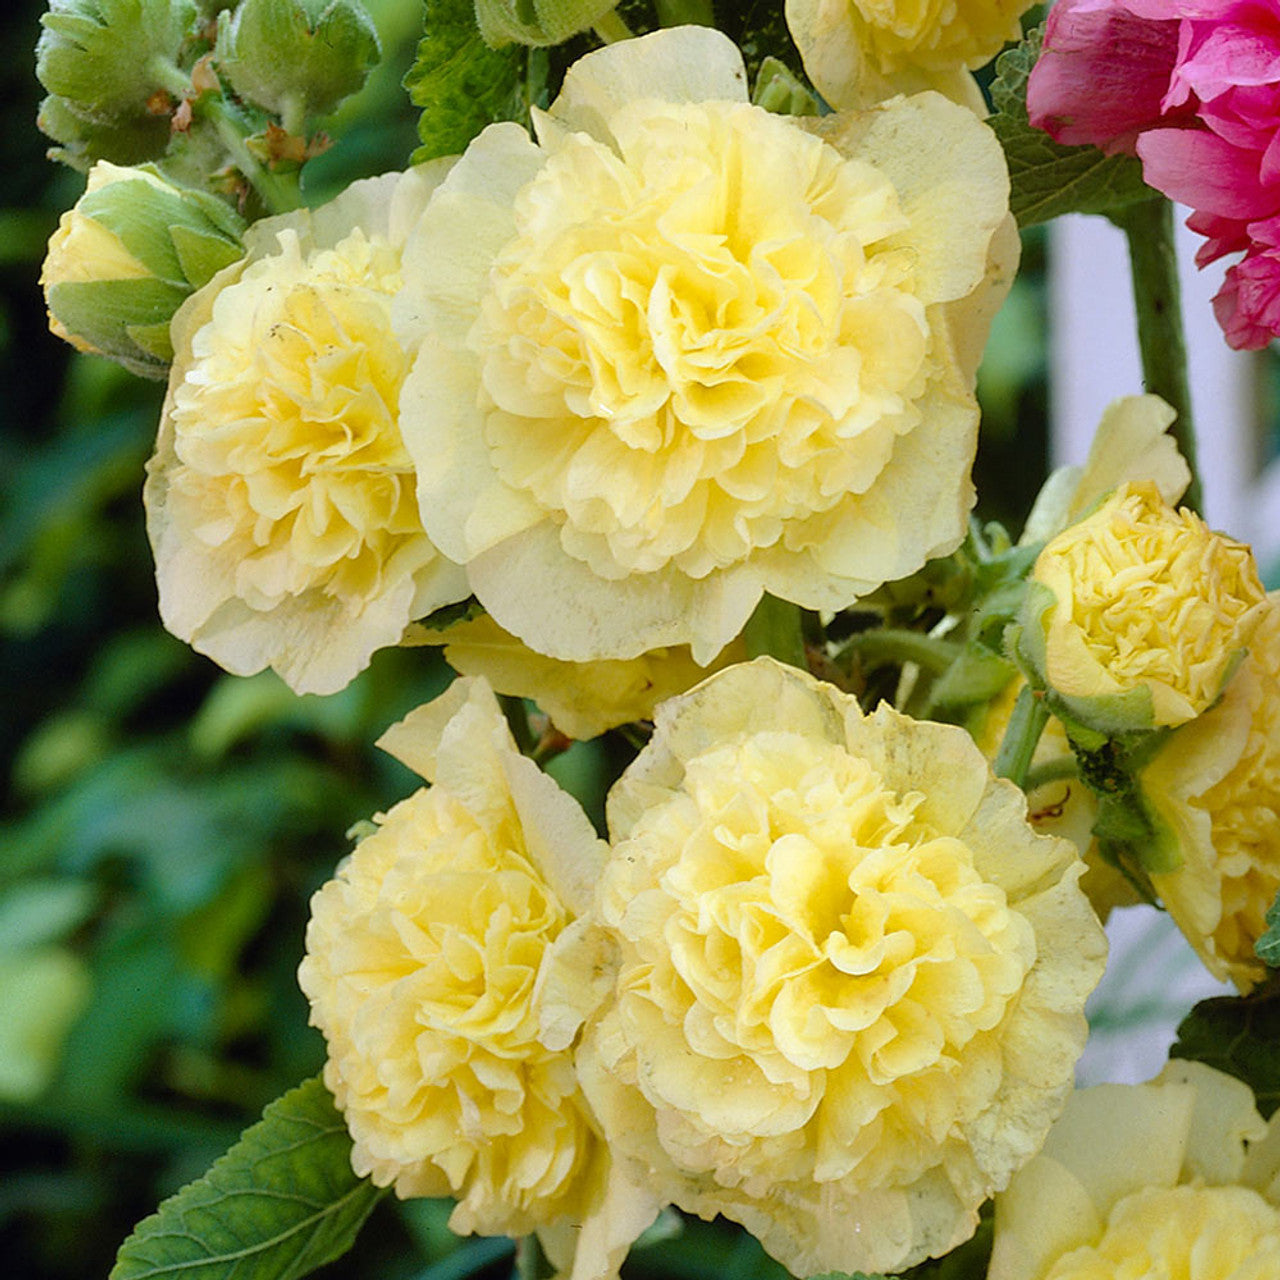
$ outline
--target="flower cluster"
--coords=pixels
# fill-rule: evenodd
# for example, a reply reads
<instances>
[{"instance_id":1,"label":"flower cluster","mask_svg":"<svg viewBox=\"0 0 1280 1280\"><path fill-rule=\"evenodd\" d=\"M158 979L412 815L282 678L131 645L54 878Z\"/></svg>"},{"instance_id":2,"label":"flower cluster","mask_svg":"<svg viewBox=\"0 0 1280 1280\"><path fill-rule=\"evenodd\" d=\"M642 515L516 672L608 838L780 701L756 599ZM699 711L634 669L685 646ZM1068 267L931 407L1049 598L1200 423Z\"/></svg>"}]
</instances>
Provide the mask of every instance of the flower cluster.
<instances>
[{"instance_id":1,"label":"flower cluster","mask_svg":"<svg viewBox=\"0 0 1280 1280\"><path fill-rule=\"evenodd\" d=\"M391 811L315 901L302 980L331 1045L328 1079L356 1137L357 1167L407 1194L462 1193L458 1224L499 1231L568 1215L589 1238L610 1236L587 1148L598 1130L612 1153L605 1186L625 1189L638 1227L664 1203L744 1222L795 1273L895 1269L949 1249L972 1234L980 1204L1034 1152L1066 1096L1084 1036L1083 1002L1100 974L1106 944L1077 880L1083 868L1070 844L1032 832L1017 788L997 781L964 731L880 710L870 717L834 688L763 658L727 669L659 709L656 734L609 796L610 851L593 896L588 888L593 846L548 779L522 776L486 686L465 682L397 729L388 743L437 782ZM477 749L503 770L505 792L478 770ZM575 1112L578 1081L591 1111Z\"/></svg>"},{"instance_id":2,"label":"flower cluster","mask_svg":"<svg viewBox=\"0 0 1280 1280\"><path fill-rule=\"evenodd\" d=\"M1280 25L1271 6L1241 0L1060 0L1050 10L1042 54L1031 74L1027 95L1030 120L1066 144L1091 143L1109 151L1137 152L1149 185L1196 210L1188 224L1207 238L1196 259L1203 265L1239 251L1244 257L1230 268L1213 305L1230 345L1239 348L1261 348L1280 333L1280 188L1271 159L1280 134Z\"/></svg>"}]
</instances>

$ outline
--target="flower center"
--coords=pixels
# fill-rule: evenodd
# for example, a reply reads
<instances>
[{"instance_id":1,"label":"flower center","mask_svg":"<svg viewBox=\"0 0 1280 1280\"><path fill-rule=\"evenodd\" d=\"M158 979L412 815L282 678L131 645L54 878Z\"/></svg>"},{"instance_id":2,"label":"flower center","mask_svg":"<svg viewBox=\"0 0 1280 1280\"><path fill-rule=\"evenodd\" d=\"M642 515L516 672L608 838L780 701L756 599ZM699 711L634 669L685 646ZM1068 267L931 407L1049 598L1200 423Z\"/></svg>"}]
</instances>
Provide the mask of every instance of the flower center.
<instances>
[{"instance_id":1,"label":"flower center","mask_svg":"<svg viewBox=\"0 0 1280 1280\"><path fill-rule=\"evenodd\" d=\"M516 202L517 234L494 262L481 316L472 333L489 407L485 438L504 481L531 494L560 526L563 548L608 579L675 566L701 577L787 537L788 525L869 487L887 463L895 438L920 420L911 401L923 384L927 341L924 310L912 292L911 254L888 243L906 224L889 180L792 124L746 104L640 102L611 119L617 151L582 134L565 139Z\"/></svg>"}]
</instances>

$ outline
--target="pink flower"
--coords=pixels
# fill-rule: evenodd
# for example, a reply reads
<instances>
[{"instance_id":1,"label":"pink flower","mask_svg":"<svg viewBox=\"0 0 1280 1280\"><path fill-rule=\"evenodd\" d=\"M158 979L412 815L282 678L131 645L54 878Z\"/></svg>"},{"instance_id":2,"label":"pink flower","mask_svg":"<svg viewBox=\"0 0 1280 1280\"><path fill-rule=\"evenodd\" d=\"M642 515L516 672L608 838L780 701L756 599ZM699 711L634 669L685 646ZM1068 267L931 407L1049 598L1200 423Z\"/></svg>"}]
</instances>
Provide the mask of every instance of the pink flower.
<instances>
[{"instance_id":1,"label":"pink flower","mask_svg":"<svg viewBox=\"0 0 1280 1280\"><path fill-rule=\"evenodd\" d=\"M1163 99L1168 91L1178 50L1179 24L1177 20L1152 20L1146 10L1161 7L1139 0L1059 0L1048 13L1042 54L1032 71L1027 88L1027 104L1031 124L1065 145L1094 144L1108 153L1132 152L1139 131L1161 120Z\"/></svg>"},{"instance_id":2,"label":"pink flower","mask_svg":"<svg viewBox=\"0 0 1280 1280\"><path fill-rule=\"evenodd\" d=\"M1201 266L1230 253L1243 253L1215 300L1215 312L1232 347L1262 347L1280 332L1280 6L1273 0L1058 0L1048 16L1042 54L1027 83L1030 122L1066 145L1092 143L1108 153L1127 152L1141 158L1144 179L1153 188L1195 210L1187 224L1207 238L1196 258Z\"/></svg>"},{"instance_id":3,"label":"pink flower","mask_svg":"<svg viewBox=\"0 0 1280 1280\"><path fill-rule=\"evenodd\" d=\"M1215 314L1230 346L1236 349L1258 349L1266 346L1280 331L1280 217L1249 225L1252 242L1243 259L1228 270L1223 286L1213 300Z\"/></svg>"}]
</instances>

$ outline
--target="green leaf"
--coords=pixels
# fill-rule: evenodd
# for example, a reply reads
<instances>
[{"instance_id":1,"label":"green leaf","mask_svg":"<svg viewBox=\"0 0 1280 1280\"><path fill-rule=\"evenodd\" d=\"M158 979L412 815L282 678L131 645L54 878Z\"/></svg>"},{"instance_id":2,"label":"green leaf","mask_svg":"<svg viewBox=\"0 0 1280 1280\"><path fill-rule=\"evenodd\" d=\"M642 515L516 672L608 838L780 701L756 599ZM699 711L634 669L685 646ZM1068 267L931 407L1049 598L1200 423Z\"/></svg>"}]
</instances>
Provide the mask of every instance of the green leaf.
<instances>
[{"instance_id":1,"label":"green leaf","mask_svg":"<svg viewBox=\"0 0 1280 1280\"><path fill-rule=\"evenodd\" d=\"M513 42L521 44L544 46L558 44L593 25L614 7L615 0L474 0L474 11L479 28L488 44L497 47Z\"/></svg>"},{"instance_id":2,"label":"green leaf","mask_svg":"<svg viewBox=\"0 0 1280 1280\"><path fill-rule=\"evenodd\" d=\"M1265 914L1266 929L1255 945L1255 952L1260 959L1271 968L1280 968L1280 894Z\"/></svg>"},{"instance_id":3,"label":"green leaf","mask_svg":"<svg viewBox=\"0 0 1280 1280\"><path fill-rule=\"evenodd\" d=\"M403 82L412 102L422 109L418 129L422 144L412 157L414 163L458 153L487 125L498 120L520 120L528 114L522 90L528 53L515 45L497 51L486 45L477 28L472 0L427 0L426 30L417 50L416 60Z\"/></svg>"},{"instance_id":4,"label":"green leaf","mask_svg":"<svg viewBox=\"0 0 1280 1280\"><path fill-rule=\"evenodd\" d=\"M1244 1081L1253 1090L1259 1111L1268 1119L1280 1106L1280 1057L1275 1050L1280 1041L1280 990L1270 988L1244 998L1219 997L1197 1003L1178 1027L1177 1040L1170 1051L1170 1057L1200 1061Z\"/></svg>"},{"instance_id":5,"label":"green leaf","mask_svg":"<svg viewBox=\"0 0 1280 1280\"><path fill-rule=\"evenodd\" d=\"M1011 208L1021 228L1072 212L1103 214L1153 197L1153 192L1143 181L1140 163L1133 156L1106 156L1093 146L1065 147L1029 123L1026 106L1026 82L1039 53L1042 30L1034 31L1018 45L1002 54L996 64L997 74L991 89L995 112L988 121L1005 149L1011 180Z\"/></svg>"},{"instance_id":6,"label":"green leaf","mask_svg":"<svg viewBox=\"0 0 1280 1280\"><path fill-rule=\"evenodd\" d=\"M765 593L744 626L743 637L749 658L766 655L803 670L807 668L800 606Z\"/></svg>"},{"instance_id":7,"label":"green leaf","mask_svg":"<svg viewBox=\"0 0 1280 1280\"><path fill-rule=\"evenodd\" d=\"M268 1106L260 1120L206 1174L163 1203L157 1213L144 1220L121 1248L109 1280L149 1280L159 1276L198 1280L294 1280L345 1253L382 1192L353 1174L350 1163L351 1142L344 1124L320 1078L311 1079Z\"/></svg>"}]
</instances>

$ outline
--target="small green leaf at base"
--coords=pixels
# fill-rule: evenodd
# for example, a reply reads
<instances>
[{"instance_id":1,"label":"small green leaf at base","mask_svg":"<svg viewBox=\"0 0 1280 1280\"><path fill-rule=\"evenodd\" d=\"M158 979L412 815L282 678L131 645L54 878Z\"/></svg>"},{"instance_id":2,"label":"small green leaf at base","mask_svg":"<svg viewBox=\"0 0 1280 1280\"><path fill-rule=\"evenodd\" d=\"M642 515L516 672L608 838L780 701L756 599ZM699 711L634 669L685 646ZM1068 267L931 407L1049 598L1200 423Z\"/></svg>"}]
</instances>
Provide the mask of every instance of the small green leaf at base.
<instances>
[{"instance_id":1,"label":"small green leaf at base","mask_svg":"<svg viewBox=\"0 0 1280 1280\"><path fill-rule=\"evenodd\" d=\"M277 1099L208 1173L163 1203L155 1214L143 1220L122 1247L108 1280L296 1280L347 1252L382 1191L353 1173L350 1162L351 1142L344 1123L322 1081L316 1076Z\"/></svg>"},{"instance_id":2,"label":"small green leaf at base","mask_svg":"<svg viewBox=\"0 0 1280 1280\"><path fill-rule=\"evenodd\" d=\"M1274 1047L1280 1042L1280 989L1268 988L1244 998L1218 997L1197 1003L1178 1027L1177 1040L1170 1051L1170 1057L1200 1061L1244 1081L1253 1090L1259 1112L1267 1119L1280 1107L1280 1059Z\"/></svg>"},{"instance_id":3,"label":"small green leaf at base","mask_svg":"<svg viewBox=\"0 0 1280 1280\"><path fill-rule=\"evenodd\" d=\"M997 75L991 87L995 111L988 121L1005 150L1011 181L1010 208L1021 228L1072 212L1103 214L1152 197L1153 192L1143 181L1139 160L1127 155L1106 156L1094 146L1063 146L1029 123L1026 105L1026 82L1039 53L1041 33L1038 29L996 61Z\"/></svg>"},{"instance_id":4,"label":"small green leaf at base","mask_svg":"<svg viewBox=\"0 0 1280 1280\"><path fill-rule=\"evenodd\" d=\"M1280 968L1280 894L1265 914L1266 929L1255 945L1255 954L1270 968Z\"/></svg>"}]
</instances>

